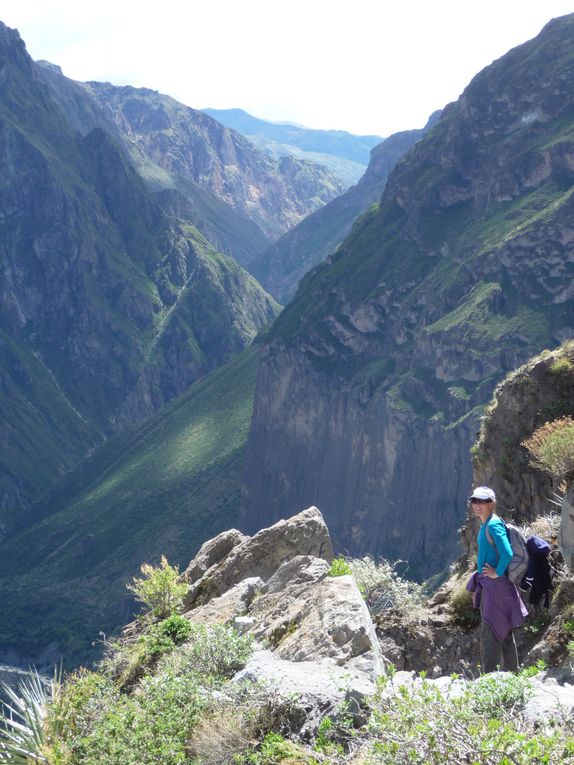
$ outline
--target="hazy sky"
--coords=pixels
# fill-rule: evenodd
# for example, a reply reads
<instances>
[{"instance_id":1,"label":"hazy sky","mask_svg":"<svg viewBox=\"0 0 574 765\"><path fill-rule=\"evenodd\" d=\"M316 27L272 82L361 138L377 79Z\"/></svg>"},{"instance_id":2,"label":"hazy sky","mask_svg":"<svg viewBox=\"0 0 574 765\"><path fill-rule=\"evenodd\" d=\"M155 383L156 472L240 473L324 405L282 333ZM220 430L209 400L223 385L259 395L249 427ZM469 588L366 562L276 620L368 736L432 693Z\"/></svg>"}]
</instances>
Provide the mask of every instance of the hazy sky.
<instances>
[{"instance_id":1,"label":"hazy sky","mask_svg":"<svg viewBox=\"0 0 574 765\"><path fill-rule=\"evenodd\" d=\"M311 127L334 128L385 136L402 129L420 127L432 111L457 98L474 74L513 47L536 35L550 18L574 11L574 0L347 0L161 0L149 4L146 0L98 0L88 3L77 0L1 0L0 20L19 30L33 59L46 59L61 66L66 75L78 80L100 80L158 89L195 108L242 108L265 119L297 122Z\"/></svg>"}]
</instances>

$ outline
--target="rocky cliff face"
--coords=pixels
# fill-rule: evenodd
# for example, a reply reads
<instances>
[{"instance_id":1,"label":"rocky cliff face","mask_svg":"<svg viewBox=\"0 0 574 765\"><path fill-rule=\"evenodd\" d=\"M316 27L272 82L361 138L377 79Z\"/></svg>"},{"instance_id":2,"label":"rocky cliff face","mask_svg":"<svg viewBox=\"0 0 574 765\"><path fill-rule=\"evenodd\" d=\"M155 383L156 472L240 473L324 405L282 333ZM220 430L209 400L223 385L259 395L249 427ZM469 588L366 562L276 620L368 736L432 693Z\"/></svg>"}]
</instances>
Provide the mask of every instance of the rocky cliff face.
<instances>
[{"instance_id":1,"label":"rocky cliff face","mask_svg":"<svg viewBox=\"0 0 574 765\"><path fill-rule=\"evenodd\" d=\"M194 380L248 344L260 328L275 315L276 307L254 280L229 259L217 253L190 223L165 215L110 134L97 127L82 137L76 133L48 94L17 32L0 25L0 154L3 170L0 186L0 334L2 435L1 504L4 516L35 498L97 443L122 427L151 414Z\"/></svg>"},{"instance_id":2,"label":"rocky cliff face","mask_svg":"<svg viewBox=\"0 0 574 765\"><path fill-rule=\"evenodd\" d=\"M342 186L326 169L316 164L293 158L284 158L276 162L255 148L247 139L222 125L206 114L183 105L169 97L145 88L118 87L105 83L70 83L52 68L44 69L44 75L51 89L76 126L90 125L93 119L90 109L99 108L99 119L113 124L142 174L156 186L177 188L184 193L195 194L188 184L194 185L252 222L269 239L275 239L308 214L342 192ZM83 106L86 96L91 102L91 106ZM74 100L69 97L71 89L76 93Z\"/></svg>"},{"instance_id":3,"label":"rocky cliff face","mask_svg":"<svg viewBox=\"0 0 574 765\"><path fill-rule=\"evenodd\" d=\"M550 22L536 39L515 49L478 75L455 104L446 107L439 122L392 172L379 205L365 214L336 253L303 279L294 301L284 310L268 336L265 360L261 368L245 478L244 523L256 527L265 508L267 521L312 501L324 509L337 548L357 553L368 550L409 560L413 573L428 575L447 562L457 543L456 527L465 517L465 499L471 476L466 457L481 413L497 381L540 349L553 346L573 333L574 207L573 75L571 39L574 15Z\"/></svg>"},{"instance_id":4,"label":"rocky cliff face","mask_svg":"<svg viewBox=\"0 0 574 765\"><path fill-rule=\"evenodd\" d=\"M433 115L424 129L407 131L395 134L372 149L370 161L365 173L356 185L309 216L282 236L278 241L261 251L250 264L250 269L263 286L282 303L286 304L294 295L299 281L304 274L331 254L349 233L355 220L380 198L390 172L403 154L415 143L438 118L438 113Z\"/></svg>"}]
</instances>

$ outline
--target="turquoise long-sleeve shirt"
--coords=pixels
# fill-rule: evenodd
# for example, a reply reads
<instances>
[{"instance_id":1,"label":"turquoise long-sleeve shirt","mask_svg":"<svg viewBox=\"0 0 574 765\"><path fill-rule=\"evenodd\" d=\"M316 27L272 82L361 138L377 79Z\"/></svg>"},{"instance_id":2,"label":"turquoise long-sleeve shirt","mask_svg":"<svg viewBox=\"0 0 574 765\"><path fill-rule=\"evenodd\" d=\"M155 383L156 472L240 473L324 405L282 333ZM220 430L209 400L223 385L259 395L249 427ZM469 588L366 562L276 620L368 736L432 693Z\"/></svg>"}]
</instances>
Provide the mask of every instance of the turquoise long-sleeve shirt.
<instances>
[{"instance_id":1,"label":"turquoise long-sleeve shirt","mask_svg":"<svg viewBox=\"0 0 574 765\"><path fill-rule=\"evenodd\" d=\"M486 523L481 526L478 536L478 551L477 568L479 574L483 573L483 565L488 564L495 568L498 576L503 576L509 564L513 554L504 523L499 517L493 514ZM487 526L492 540L496 546L496 551L488 539L486 532Z\"/></svg>"}]
</instances>

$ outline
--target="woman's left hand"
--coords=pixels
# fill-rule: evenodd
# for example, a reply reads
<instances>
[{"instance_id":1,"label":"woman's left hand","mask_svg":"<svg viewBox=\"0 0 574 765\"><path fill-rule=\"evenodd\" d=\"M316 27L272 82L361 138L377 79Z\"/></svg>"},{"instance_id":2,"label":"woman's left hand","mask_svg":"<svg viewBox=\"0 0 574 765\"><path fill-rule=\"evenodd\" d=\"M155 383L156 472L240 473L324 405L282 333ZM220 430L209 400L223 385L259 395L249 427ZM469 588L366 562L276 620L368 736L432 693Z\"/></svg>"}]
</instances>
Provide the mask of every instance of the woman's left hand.
<instances>
[{"instance_id":1,"label":"woman's left hand","mask_svg":"<svg viewBox=\"0 0 574 765\"><path fill-rule=\"evenodd\" d=\"M490 578L495 579L493 578L498 578L498 574L496 573L496 569L489 564L484 564L483 569L483 574Z\"/></svg>"}]
</instances>

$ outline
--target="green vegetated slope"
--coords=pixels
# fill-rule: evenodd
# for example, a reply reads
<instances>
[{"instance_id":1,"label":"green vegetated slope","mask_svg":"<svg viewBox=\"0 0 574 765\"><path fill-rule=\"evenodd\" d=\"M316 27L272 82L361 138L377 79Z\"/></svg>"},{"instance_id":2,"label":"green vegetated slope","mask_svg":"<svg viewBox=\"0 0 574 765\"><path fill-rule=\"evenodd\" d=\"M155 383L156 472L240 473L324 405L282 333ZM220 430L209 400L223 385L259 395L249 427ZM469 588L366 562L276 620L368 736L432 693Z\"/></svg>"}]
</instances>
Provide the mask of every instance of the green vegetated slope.
<instances>
[{"instance_id":1,"label":"green vegetated slope","mask_svg":"<svg viewBox=\"0 0 574 765\"><path fill-rule=\"evenodd\" d=\"M551 341L554 332L573 318L568 288L573 268L564 234L572 219L574 178L569 159L574 149L574 107L567 82L572 75L572 52L569 44L574 17L565 17L549 24L537 39L514 50L476 77L456 104L448 106L438 124L412 151L391 177L382 201L360 219L340 249L305 279L296 298L273 327L270 336L289 342L327 324L338 306L342 320L352 321L352 313L359 305L374 304L380 313L379 338L394 341L397 328L403 326L414 351L419 342L437 344L456 339L465 355L467 368L479 359L498 357L504 339L536 347ZM344 359L337 354L329 356L337 367Z\"/></svg>"},{"instance_id":2,"label":"green vegetated slope","mask_svg":"<svg viewBox=\"0 0 574 765\"><path fill-rule=\"evenodd\" d=\"M455 550L471 477L470 464L462 456L471 445L481 412L499 379L543 348L553 347L574 333L573 253L574 195L574 15L549 22L537 38L511 51L475 77L457 102L447 106L438 122L391 171L382 199L358 220L338 250L302 279L297 295L272 326L260 376L256 414L248 454L245 500L241 514L248 528L260 526L262 507L273 521L309 497L323 510L336 544L354 554L368 551L411 561L411 572L425 577L444 567ZM313 421L311 440L300 423Z\"/></svg>"},{"instance_id":3,"label":"green vegetated slope","mask_svg":"<svg viewBox=\"0 0 574 765\"><path fill-rule=\"evenodd\" d=\"M393 135L372 149L370 163L364 175L356 185L309 216L256 256L250 265L250 269L264 287L274 295L281 303L286 304L294 295L299 281L310 269L332 254L349 232L354 221L374 203L379 201L389 174L395 165L414 143L422 137L428 128L439 117L434 115L424 129L401 132Z\"/></svg>"},{"instance_id":4,"label":"green vegetated slope","mask_svg":"<svg viewBox=\"0 0 574 765\"><path fill-rule=\"evenodd\" d=\"M100 126L80 136L50 96L17 33L0 24L0 61L2 65L2 88L0 100L0 155L3 171L0 183L0 410L2 417L0 464L0 526L19 525L19 514L108 436L153 413L203 375L241 351L276 314L278 306L235 261L217 252L185 215L166 215L134 169L121 146Z\"/></svg>"},{"instance_id":5,"label":"green vegetated slope","mask_svg":"<svg viewBox=\"0 0 574 765\"><path fill-rule=\"evenodd\" d=\"M0 656L13 649L21 661L36 657L47 648L47 657L56 659L61 652L67 665L83 661L100 650L91 646L101 629L108 634L128 619L134 605L123 585L139 572L141 561L157 562L164 553L173 564L185 565L203 542L223 530L235 526L239 505L239 489L244 450L251 416L258 351L255 347L201 380L150 420L128 433L110 440L61 484L59 489L32 509L32 524L0 545L0 598L3 614L0 623Z\"/></svg>"}]
</instances>

